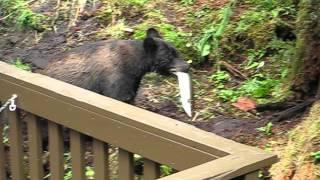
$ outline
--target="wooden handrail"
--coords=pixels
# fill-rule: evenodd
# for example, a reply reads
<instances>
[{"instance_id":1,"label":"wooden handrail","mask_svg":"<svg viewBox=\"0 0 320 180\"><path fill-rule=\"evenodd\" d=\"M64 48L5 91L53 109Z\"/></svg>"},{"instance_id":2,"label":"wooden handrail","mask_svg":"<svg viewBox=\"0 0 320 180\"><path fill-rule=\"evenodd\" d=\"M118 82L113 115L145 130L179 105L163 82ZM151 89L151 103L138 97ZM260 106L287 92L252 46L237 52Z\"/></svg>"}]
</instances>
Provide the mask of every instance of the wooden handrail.
<instances>
[{"instance_id":1,"label":"wooden handrail","mask_svg":"<svg viewBox=\"0 0 320 180\"><path fill-rule=\"evenodd\" d=\"M277 160L276 156L265 152L257 148L247 146L201 130L190 125L144 110L86 90L43 75L28 72L20 70L10 65L0 62L0 100L8 99L14 93L18 95L17 106L24 110L81 133L92 137L103 142L109 143L127 151L138 154L146 158L162 164L166 164L177 170L182 171L166 178L173 178L176 176L187 174L195 169L201 169L206 171L198 175L200 176L217 177L222 175L235 176L241 173L247 173L272 164ZM230 161L225 163L225 168L220 168L221 162ZM210 169L204 170L209 167Z\"/></svg>"}]
</instances>

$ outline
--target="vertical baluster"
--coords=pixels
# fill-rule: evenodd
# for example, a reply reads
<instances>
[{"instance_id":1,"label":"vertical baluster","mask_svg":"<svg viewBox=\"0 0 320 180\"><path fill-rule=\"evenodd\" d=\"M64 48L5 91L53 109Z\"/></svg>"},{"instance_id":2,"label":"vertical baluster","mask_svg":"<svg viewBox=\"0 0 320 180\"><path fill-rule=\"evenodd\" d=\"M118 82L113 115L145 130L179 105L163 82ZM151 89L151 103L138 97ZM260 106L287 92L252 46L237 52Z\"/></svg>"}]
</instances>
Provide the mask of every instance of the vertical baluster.
<instances>
[{"instance_id":1,"label":"vertical baluster","mask_svg":"<svg viewBox=\"0 0 320 180\"><path fill-rule=\"evenodd\" d=\"M4 140L3 137L3 130L4 126L3 126L5 121L4 114L4 112L0 112L0 180L6 180L6 174L5 165L6 161L5 160L5 156L3 140ZM0 105L1 107L1 102Z\"/></svg>"},{"instance_id":2,"label":"vertical baluster","mask_svg":"<svg viewBox=\"0 0 320 180\"><path fill-rule=\"evenodd\" d=\"M109 178L109 156L108 151L109 149L107 144L98 140L94 139L93 142L94 163L95 179L108 180Z\"/></svg>"},{"instance_id":3,"label":"vertical baluster","mask_svg":"<svg viewBox=\"0 0 320 180\"><path fill-rule=\"evenodd\" d=\"M52 180L59 180L63 179L64 175L64 155L63 157L64 149L63 144L64 140L63 139L62 130L61 126L51 122L48 122L49 138L49 153L50 153L49 157L50 161L50 171L51 175L50 178Z\"/></svg>"},{"instance_id":4,"label":"vertical baluster","mask_svg":"<svg viewBox=\"0 0 320 180\"><path fill-rule=\"evenodd\" d=\"M152 180L156 179L160 177L160 168L159 164L153 161L148 159L144 159L144 180Z\"/></svg>"},{"instance_id":5,"label":"vertical baluster","mask_svg":"<svg viewBox=\"0 0 320 180\"><path fill-rule=\"evenodd\" d=\"M134 178L134 169L133 158L133 154L127 151L120 148L119 149L119 179L124 180L133 180Z\"/></svg>"},{"instance_id":6,"label":"vertical baluster","mask_svg":"<svg viewBox=\"0 0 320 180\"><path fill-rule=\"evenodd\" d=\"M84 148L84 144L83 135L75 131L71 130L70 133L71 151L71 155L72 161L71 159L72 167L72 175L73 175L72 179L77 180L84 180L85 178L85 164L84 157L85 153Z\"/></svg>"},{"instance_id":7,"label":"vertical baluster","mask_svg":"<svg viewBox=\"0 0 320 180\"><path fill-rule=\"evenodd\" d=\"M22 139L22 130L21 125L22 123L20 118L19 117L19 113L15 111L14 112L8 111L9 123L9 128L10 156L10 163L11 169L12 179L17 180L24 180L23 169L23 158Z\"/></svg>"},{"instance_id":8,"label":"vertical baluster","mask_svg":"<svg viewBox=\"0 0 320 180\"><path fill-rule=\"evenodd\" d=\"M43 178L43 173L42 154L42 143L41 126L39 122L39 121L35 115L29 114L27 118L28 135L29 149L29 155L30 175L30 179L35 180L42 180Z\"/></svg>"}]
</instances>

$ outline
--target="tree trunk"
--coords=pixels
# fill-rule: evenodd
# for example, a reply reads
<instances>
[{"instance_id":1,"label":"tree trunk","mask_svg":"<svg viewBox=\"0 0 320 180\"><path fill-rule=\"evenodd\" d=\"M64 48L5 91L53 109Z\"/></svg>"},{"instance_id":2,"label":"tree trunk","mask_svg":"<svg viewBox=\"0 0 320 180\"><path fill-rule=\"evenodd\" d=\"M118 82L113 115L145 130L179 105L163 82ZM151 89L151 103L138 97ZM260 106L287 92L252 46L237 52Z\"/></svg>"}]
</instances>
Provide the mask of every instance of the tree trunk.
<instances>
[{"instance_id":1,"label":"tree trunk","mask_svg":"<svg viewBox=\"0 0 320 180\"><path fill-rule=\"evenodd\" d=\"M293 84L292 89L298 94L300 98L314 97L317 93L319 83L320 67L320 5L319 0L300 0L299 7L298 17L297 22L297 49L295 57L295 61L293 65Z\"/></svg>"}]
</instances>

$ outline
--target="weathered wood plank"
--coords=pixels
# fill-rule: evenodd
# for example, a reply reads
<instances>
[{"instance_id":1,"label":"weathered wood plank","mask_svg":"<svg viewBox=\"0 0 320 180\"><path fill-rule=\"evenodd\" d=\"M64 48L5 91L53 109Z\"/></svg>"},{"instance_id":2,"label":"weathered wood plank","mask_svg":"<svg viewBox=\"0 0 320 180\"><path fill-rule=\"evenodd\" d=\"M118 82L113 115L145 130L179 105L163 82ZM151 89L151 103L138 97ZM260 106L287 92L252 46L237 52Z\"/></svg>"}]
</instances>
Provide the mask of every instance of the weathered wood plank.
<instances>
[{"instance_id":1,"label":"weathered wood plank","mask_svg":"<svg viewBox=\"0 0 320 180\"><path fill-rule=\"evenodd\" d=\"M85 156L84 142L83 135L80 134L80 133L73 130L70 131L71 157L72 171L72 179L77 180L84 180L86 179L85 172L85 163L84 154Z\"/></svg>"},{"instance_id":2,"label":"weathered wood plank","mask_svg":"<svg viewBox=\"0 0 320 180\"><path fill-rule=\"evenodd\" d=\"M26 87L27 83L21 86L1 79L1 73L0 76L0 88L3 86L7 87L0 91L0 98L4 95L11 93L13 91L19 94L19 99L17 105L27 111L37 115L51 120L57 123L88 135L100 140L128 150L135 153L140 154L144 157L154 160L162 164L166 164L178 170L186 169L217 158L217 154L211 154L198 149L200 145L196 143L192 146L184 144L185 138L181 135L181 143L171 139L165 135L157 135L151 130L146 131L132 126L126 123L120 122L128 117L120 117L115 118L108 112L102 113L102 114L91 111L89 111L90 107L86 108L77 106L84 103L79 101L78 102L74 96L74 105L63 101L64 97L54 97L48 96L48 94L36 92ZM158 149L152 147L162 147L162 153L159 153ZM99 96L94 99L99 100L107 97ZM188 132L192 132L194 129L188 126ZM86 94L92 94L92 92L86 91ZM187 144L192 142L192 139L189 139ZM122 106L118 106L120 111L122 110ZM178 152L181 156L175 156ZM108 99L104 101L108 104ZM167 135L171 136L170 131ZM189 159L184 158L189 156ZM205 132L204 137L207 136ZM212 148L214 152L217 151ZM200 136L201 134L196 135Z\"/></svg>"},{"instance_id":3,"label":"weathered wood plank","mask_svg":"<svg viewBox=\"0 0 320 180\"><path fill-rule=\"evenodd\" d=\"M50 156L49 154L50 166L50 171L51 173L50 180L59 180L63 179L64 175L64 152L63 141L64 143L62 132L62 128L60 125L50 122L48 122L49 142L49 148Z\"/></svg>"},{"instance_id":4,"label":"weathered wood plank","mask_svg":"<svg viewBox=\"0 0 320 180\"><path fill-rule=\"evenodd\" d=\"M156 179L160 177L160 165L157 163L153 161L148 159L144 159L144 168L143 173L144 171L144 177L143 175L144 180L152 180Z\"/></svg>"},{"instance_id":5,"label":"weathered wood plank","mask_svg":"<svg viewBox=\"0 0 320 180\"><path fill-rule=\"evenodd\" d=\"M42 143L41 126L35 115L29 114L28 113L27 120L28 137L29 149L29 157L30 175L30 179L36 180L40 180L43 179L43 173L42 154Z\"/></svg>"},{"instance_id":6,"label":"weathered wood plank","mask_svg":"<svg viewBox=\"0 0 320 180\"><path fill-rule=\"evenodd\" d=\"M162 164L167 164L175 169L180 170L193 167L200 164L231 154L251 157L252 156L261 155L259 161L265 160L263 166L269 165L276 161L276 156L262 151L256 148L246 146L200 130L189 125L149 112L73 86L41 75L24 72L0 62L0 99L4 99L11 95L14 90L19 96L18 107L51 120L57 123L86 134L102 141L111 143L119 147L146 157ZM234 169L244 168L246 173L256 170L256 166L237 165L232 166L228 165ZM161 154L158 149L153 147L161 147Z\"/></svg>"},{"instance_id":7,"label":"weathered wood plank","mask_svg":"<svg viewBox=\"0 0 320 180\"><path fill-rule=\"evenodd\" d=\"M275 159L269 159L265 160L264 154L260 156L259 154L253 155L254 154L249 154L245 153L239 155L235 154L220 158L198 166L182 171L166 177L161 178L161 180L179 180L183 179L186 180L203 179L207 179L228 180L251 172L254 170L258 170L277 160Z\"/></svg>"},{"instance_id":8,"label":"weathered wood plank","mask_svg":"<svg viewBox=\"0 0 320 180\"><path fill-rule=\"evenodd\" d=\"M133 158L133 154L125 150L119 148L119 179L124 180L133 180L134 178L134 169Z\"/></svg>"},{"instance_id":9,"label":"weathered wood plank","mask_svg":"<svg viewBox=\"0 0 320 180\"><path fill-rule=\"evenodd\" d=\"M105 143L98 140L93 140L93 146L94 162L93 166L94 166L95 175L95 179L108 180L109 178L109 161L108 144Z\"/></svg>"},{"instance_id":10,"label":"weathered wood plank","mask_svg":"<svg viewBox=\"0 0 320 180\"><path fill-rule=\"evenodd\" d=\"M9 128L10 126L9 133L10 153L10 165L11 169L12 179L17 180L24 180L24 168L23 170L24 165L23 161L22 134L22 130L21 125L22 123L17 111L12 112L8 110L9 124Z\"/></svg>"}]
</instances>

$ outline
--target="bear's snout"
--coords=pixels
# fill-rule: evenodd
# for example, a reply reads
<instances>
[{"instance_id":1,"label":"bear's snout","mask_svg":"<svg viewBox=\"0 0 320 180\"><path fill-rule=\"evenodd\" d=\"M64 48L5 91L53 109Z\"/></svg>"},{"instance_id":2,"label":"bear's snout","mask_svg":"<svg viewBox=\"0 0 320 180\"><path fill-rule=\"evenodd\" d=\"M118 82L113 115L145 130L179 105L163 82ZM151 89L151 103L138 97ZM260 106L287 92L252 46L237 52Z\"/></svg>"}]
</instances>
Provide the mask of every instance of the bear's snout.
<instances>
[{"instance_id":1,"label":"bear's snout","mask_svg":"<svg viewBox=\"0 0 320 180\"><path fill-rule=\"evenodd\" d=\"M175 59L170 68L170 71L171 73L176 72L188 72L189 68L190 67L188 63L181 59Z\"/></svg>"}]
</instances>

